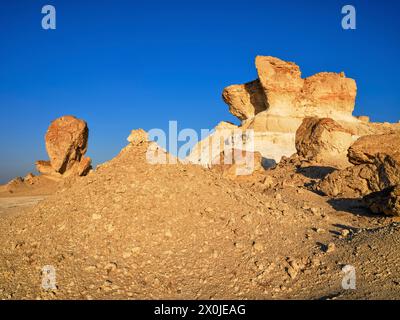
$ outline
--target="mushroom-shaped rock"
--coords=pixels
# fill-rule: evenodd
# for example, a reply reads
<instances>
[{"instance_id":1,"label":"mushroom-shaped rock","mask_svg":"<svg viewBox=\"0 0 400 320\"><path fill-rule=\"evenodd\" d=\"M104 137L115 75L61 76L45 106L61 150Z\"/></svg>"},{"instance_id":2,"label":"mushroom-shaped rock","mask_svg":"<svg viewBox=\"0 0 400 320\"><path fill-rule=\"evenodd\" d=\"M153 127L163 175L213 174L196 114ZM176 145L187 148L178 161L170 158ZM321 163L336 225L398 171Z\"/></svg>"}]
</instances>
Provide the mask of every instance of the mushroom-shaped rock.
<instances>
[{"instance_id":1,"label":"mushroom-shaped rock","mask_svg":"<svg viewBox=\"0 0 400 320\"><path fill-rule=\"evenodd\" d=\"M87 150L89 131L86 122L73 116L63 116L53 121L48 128L45 138L46 149L50 159L50 161L37 161L36 166L39 172L43 174L59 178L63 176L68 176L72 174L85 175L91 168L91 159L83 157Z\"/></svg>"}]
</instances>

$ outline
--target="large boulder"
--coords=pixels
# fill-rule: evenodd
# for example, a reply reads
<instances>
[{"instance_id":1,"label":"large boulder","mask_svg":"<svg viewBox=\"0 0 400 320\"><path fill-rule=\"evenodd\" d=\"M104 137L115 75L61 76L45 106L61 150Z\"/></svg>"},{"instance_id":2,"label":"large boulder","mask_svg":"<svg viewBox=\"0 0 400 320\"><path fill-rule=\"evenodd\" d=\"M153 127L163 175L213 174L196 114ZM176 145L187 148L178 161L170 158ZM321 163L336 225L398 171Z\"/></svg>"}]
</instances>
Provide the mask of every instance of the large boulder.
<instances>
[{"instance_id":1,"label":"large boulder","mask_svg":"<svg viewBox=\"0 0 400 320\"><path fill-rule=\"evenodd\" d=\"M338 170L326 176L317 186L317 190L330 197L351 198L360 198L373 192L377 192L394 185L400 184L400 164L396 160L389 156L384 154L378 154L375 158L373 163L370 163L352 166L344 170Z\"/></svg>"},{"instance_id":2,"label":"large boulder","mask_svg":"<svg viewBox=\"0 0 400 320\"><path fill-rule=\"evenodd\" d=\"M43 174L56 177L67 176L72 174L81 175L87 174L91 167L91 162L90 158L84 156L87 150L89 130L85 121L76 118L72 116L63 116L53 121L48 128L45 138L46 149L50 159L50 161L37 161L36 164L37 170Z\"/></svg>"},{"instance_id":3,"label":"large boulder","mask_svg":"<svg viewBox=\"0 0 400 320\"><path fill-rule=\"evenodd\" d=\"M363 199L365 203L370 209L374 213L379 214L383 214L391 216L400 216L400 185L396 185L385 189L381 191L372 193L364 197Z\"/></svg>"},{"instance_id":4,"label":"large boulder","mask_svg":"<svg viewBox=\"0 0 400 320\"><path fill-rule=\"evenodd\" d=\"M296 137L295 144L298 155L307 160L323 165L341 167L348 167L350 164L347 159L347 151L350 145L354 142L355 138L349 130L343 128L340 124L329 118L321 118L323 119L312 117L314 118L305 118L296 132Z\"/></svg>"},{"instance_id":5,"label":"large boulder","mask_svg":"<svg viewBox=\"0 0 400 320\"><path fill-rule=\"evenodd\" d=\"M378 135L370 135L359 138L348 150L348 157L350 162L356 165L361 164L369 163L373 163L377 154L382 153L389 155L400 163L400 131L391 133Z\"/></svg>"}]
</instances>

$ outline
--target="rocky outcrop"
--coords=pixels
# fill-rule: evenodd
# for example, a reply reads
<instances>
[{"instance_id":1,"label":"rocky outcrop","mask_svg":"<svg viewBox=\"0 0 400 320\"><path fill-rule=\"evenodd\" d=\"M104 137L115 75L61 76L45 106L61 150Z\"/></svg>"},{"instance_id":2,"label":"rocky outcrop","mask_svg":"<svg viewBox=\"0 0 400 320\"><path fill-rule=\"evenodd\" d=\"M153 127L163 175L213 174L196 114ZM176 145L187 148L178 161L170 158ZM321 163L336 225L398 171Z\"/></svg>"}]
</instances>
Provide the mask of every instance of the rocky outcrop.
<instances>
[{"instance_id":1,"label":"rocky outcrop","mask_svg":"<svg viewBox=\"0 0 400 320\"><path fill-rule=\"evenodd\" d=\"M63 116L53 121L48 129L45 137L46 149L50 159L50 161L37 161L36 164L37 170L44 175L55 178L60 178L72 175L86 175L91 168L91 159L84 156L87 150L88 140L88 135L89 131L86 122L78 119L72 116Z\"/></svg>"},{"instance_id":2,"label":"rocky outcrop","mask_svg":"<svg viewBox=\"0 0 400 320\"><path fill-rule=\"evenodd\" d=\"M287 62L274 57L264 56L258 56L256 59L256 67L259 79L264 95L264 103L266 112L262 119L267 127L271 125L276 126L277 121L282 123L276 128L282 132L295 132L300 124L303 118L308 117L331 118L338 121L345 121L356 122L359 120L351 115L354 109L357 90L355 80L345 77L344 73L335 73L323 72L304 79L301 76L301 72L299 66L291 62ZM257 130L258 125L253 128Z\"/></svg>"},{"instance_id":3,"label":"rocky outcrop","mask_svg":"<svg viewBox=\"0 0 400 320\"><path fill-rule=\"evenodd\" d=\"M330 174L322 181L318 184L318 190L331 197L338 197L355 198L365 196L373 192L378 192L395 185L400 184L400 154L399 145L400 131L387 134L365 136L360 138L349 147L347 156L350 162L355 165L341 171L336 171Z\"/></svg>"},{"instance_id":4,"label":"rocky outcrop","mask_svg":"<svg viewBox=\"0 0 400 320\"><path fill-rule=\"evenodd\" d=\"M283 156L289 157L296 153L295 142L295 134L305 117L331 118L356 138L366 135L389 133L400 129L400 124L378 123L371 123L366 115L357 117L352 115L355 105L357 90L356 81L346 77L344 73L322 72L306 78L301 78L301 70L295 63L268 56L257 56L255 62L258 76L256 80L243 84L229 86L223 90L222 97L229 107L229 111L241 121L241 125L235 128L244 132L250 130L254 132L254 151L260 152L264 159L268 159L272 163L279 162ZM200 162L210 164L214 157L203 157ZM229 131L225 131L225 139L230 139ZM187 160L191 161L198 156L190 155ZM197 145L193 151L198 154L199 149ZM211 140L207 137L206 144Z\"/></svg>"},{"instance_id":5,"label":"rocky outcrop","mask_svg":"<svg viewBox=\"0 0 400 320\"><path fill-rule=\"evenodd\" d=\"M148 134L147 132L142 129L138 129L136 130L132 130L131 133L127 139L128 142L133 145L140 145L144 143L149 141Z\"/></svg>"},{"instance_id":6,"label":"rocky outcrop","mask_svg":"<svg viewBox=\"0 0 400 320\"><path fill-rule=\"evenodd\" d=\"M204 166L212 166L213 161L216 157L220 155L223 150L228 147L231 142L233 138L238 132L241 133L237 126L231 123L227 122L220 122L215 128L213 133L208 136L197 144L195 146L191 151L189 155L185 160L186 162L203 165Z\"/></svg>"},{"instance_id":7,"label":"rocky outcrop","mask_svg":"<svg viewBox=\"0 0 400 320\"><path fill-rule=\"evenodd\" d=\"M282 116L293 114L293 108L292 107L301 91L305 81L301 77L301 72L299 66L291 62L287 62L274 57L262 56L257 56L255 62L259 80L261 84L268 109L270 114L274 114Z\"/></svg>"},{"instance_id":8,"label":"rocky outcrop","mask_svg":"<svg viewBox=\"0 0 400 320\"><path fill-rule=\"evenodd\" d=\"M260 171L264 171L262 164L262 155L258 152L254 152L236 149L229 149L221 152L220 155L214 158L212 163L213 167L223 172L223 176L224 176L230 179L235 179L239 176L246 176L251 175L255 172Z\"/></svg>"},{"instance_id":9,"label":"rocky outcrop","mask_svg":"<svg viewBox=\"0 0 400 320\"><path fill-rule=\"evenodd\" d=\"M257 114L267 109L266 100L259 80L257 80L241 85L233 85L228 87L224 89L222 96L224 101L229 105L229 111L235 116L241 120L244 120L252 118Z\"/></svg>"},{"instance_id":10,"label":"rocky outcrop","mask_svg":"<svg viewBox=\"0 0 400 320\"><path fill-rule=\"evenodd\" d=\"M297 106L297 111L300 115L303 111L305 116L311 113L321 117L325 116L339 120L354 121L351 117L354 110L357 91L357 88L355 80L346 77L344 73L321 72L305 79L301 93L298 97L296 102Z\"/></svg>"},{"instance_id":11,"label":"rocky outcrop","mask_svg":"<svg viewBox=\"0 0 400 320\"><path fill-rule=\"evenodd\" d=\"M390 156L382 154L378 154L372 163L363 164L350 167L344 170L338 170L326 176L317 186L317 190L330 197L353 198L359 198L374 192L380 191L393 185L400 184L400 164Z\"/></svg>"},{"instance_id":12,"label":"rocky outcrop","mask_svg":"<svg viewBox=\"0 0 400 320\"><path fill-rule=\"evenodd\" d=\"M328 118L305 118L296 133L296 137L295 144L297 152L300 157L312 162L322 165L340 167L348 167L350 164L347 159L347 150L354 141L355 139L351 132L343 127L333 120Z\"/></svg>"},{"instance_id":13,"label":"rocky outcrop","mask_svg":"<svg viewBox=\"0 0 400 320\"><path fill-rule=\"evenodd\" d=\"M400 216L400 185L396 185L385 189L381 191L372 193L364 197L363 199L365 203L373 213L378 214L383 214L391 216Z\"/></svg>"},{"instance_id":14,"label":"rocky outcrop","mask_svg":"<svg viewBox=\"0 0 400 320\"><path fill-rule=\"evenodd\" d=\"M348 150L348 157L350 162L356 165L366 163L373 163L375 158L377 154L381 153L389 155L400 163L400 131L391 133L379 135L371 135L362 137L355 142Z\"/></svg>"}]
</instances>

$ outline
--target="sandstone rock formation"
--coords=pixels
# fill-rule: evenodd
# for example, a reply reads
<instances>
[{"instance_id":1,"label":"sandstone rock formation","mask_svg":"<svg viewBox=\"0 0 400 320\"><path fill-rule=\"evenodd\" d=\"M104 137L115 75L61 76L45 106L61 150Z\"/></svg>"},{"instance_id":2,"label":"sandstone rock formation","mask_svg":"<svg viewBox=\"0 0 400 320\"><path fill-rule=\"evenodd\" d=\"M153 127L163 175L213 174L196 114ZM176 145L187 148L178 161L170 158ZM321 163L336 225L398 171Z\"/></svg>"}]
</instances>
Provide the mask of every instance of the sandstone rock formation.
<instances>
[{"instance_id":1,"label":"sandstone rock formation","mask_svg":"<svg viewBox=\"0 0 400 320\"><path fill-rule=\"evenodd\" d=\"M222 96L224 101L228 104L230 108L230 112L241 120L245 120L253 117L257 114L267 109L266 101L262 89L259 79L242 85L233 85L224 89Z\"/></svg>"},{"instance_id":2,"label":"sandstone rock formation","mask_svg":"<svg viewBox=\"0 0 400 320\"><path fill-rule=\"evenodd\" d=\"M354 137L350 131L344 128L332 119L326 118L321 119L317 118L305 118L296 132L296 138L295 143L297 152L299 156L309 161L315 162L321 165L341 167L348 167L350 164L347 159L347 150L354 141Z\"/></svg>"},{"instance_id":3,"label":"sandstone rock formation","mask_svg":"<svg viewBox=\"0 0 400 320\"><path fill-rule=\"evenodd\" d=\"M391 216L400 216L400 185L396 185L385 189L381 191L372 193L364 197L364 201L371 211L377 214L383 214Z\"/></svg>"},{"instance_id":4,"label":"sandstone rock formation","mask_svg":"<svg viewBox=\"0 0 400 320\"><path fill-rule=\"evenodd\" d=\"M388 134L374 135L365 136L359 139L349 148L348 153L348 157L350 162L356 165L366 163L373 163L375 158L377 154L382 153L389 155L393 158L400 162L400 131Z\"/></svg>"},{"instance_id":5,"label":"sandstone rock formation","mask_svg":"<svg viewBox=\"0 0 400 320\"><path fill-rule=\"evenodd\" d=\"M241 125L235 128L244 132L248 130L254 131L254 146L248 148L261 153L264 159L268 159L272 163L279 162L283 156L289 157L296 152L295 143L295 134L305 117L331 118L357 138L366 135L389 133L400 129L400 124L378 123L370 123L368 117L364 116L356 117L352 115L354 109L357 90L356 82L352 79L346 77L344 73L322 72L304 79L301 76L300 68L294 63L268 56L257 56L255 62L258 75L258 79L241 85L233 85L225 88L222 94L223 100L228 104L230 112L241 121ZM193 154L187 158L189 162L210 164L214 158L202 153L199 159L199 146L195 146ZM224 131L225 139L231 139L229 131ZM212 142L208 136L204 142L208 144ZM216 135L221 136L221 133L217 126Z\"/></svg>"},{"instance_id":6,"label":"sandstone rock formation","mask_svg":"<svg viewBox=\"0 0 400 320\"><path fill-rule=\"evenodd\" d=\"M242 133L237 126L231 123L227 122L220 122L215 128L213 133L203 140L198 143L192 150L190 154L186 159L186 161L205 166L212 165L213 160L220 155L222 151L226 148L232 148L230 145L232 142L234 136L238 133Z\"/></svg>"},{"instance_id":7,"label":"sandstone rock formation","mask_svg":"<svg viewBox=\"0 0 400 320\"><path fill-rule=\"evenodd\" d=\"M327 195L333 197L342 197L353 198L365 196L373 192L378 192L400 183L400 151L399 146L400 131L387 134L363 136L352 144L348 150L348 160L355 165L341 171L336 171L328 175L324 180L319 183L317 189Z\"/></svg>"},{"instance_id":8,"label":"sandstone rock formation","mask_svg":"<svg viewBox=\"0 0 400 320\"><path fill-rule=\"evenodd\" d=\"M138 145L148 142L148 136L147 132L142 129L138 129L136 130L132 130L130 135L127 139L127 141L131 143L133 145Z\"/></svg>"},{"instance_id":9,"label":"sandstone rock formation","mask_svg":"<svg viewBox=\"0 0 400 320\"><path fill-rule=\"evenodd\" d=\"M44 175L55 178L60 178L72 175L86 175L91 168L91 162L90 158L84 156L87 150L88 138L89 131L86 122L78 119L72 116L63 116L53 121L48 129L45 137L46 149L50 159L50 161L37 161L36 164L37 170Z\"/></svg>"},{"instance_id":10,"label":"sandstone rock formation","mask_svg":"<svg viewBox=\"0 0 400 320\"><path fill-rule=\"evenodd\" d=\"M326 195L331 197L352 198L359 198L374 192L380 191L384 189L400 183L400 164L390 156L383 154L378 154L375 158L373 163L369 163L353 166L350 167L344 170L337 170L330 174L319 183L317 187L318 190Z\"/></svg>"},{"instance_id":11,"label":"sandstone rock formation","mask_svg":"<svg viewBox=\"0 0 400 320\"><path fill-rule=\"evenodd\" d=\"M216 167L223 172L223 176L230 179L235 179L239 176L247 176L252 174L258 171L264 171L262 164L262 155L258 152L252 152L243 150L235 149L228 149L221 152L219 156L215 157L212 163L214 169Z\"/></svg>"}]
</instances>

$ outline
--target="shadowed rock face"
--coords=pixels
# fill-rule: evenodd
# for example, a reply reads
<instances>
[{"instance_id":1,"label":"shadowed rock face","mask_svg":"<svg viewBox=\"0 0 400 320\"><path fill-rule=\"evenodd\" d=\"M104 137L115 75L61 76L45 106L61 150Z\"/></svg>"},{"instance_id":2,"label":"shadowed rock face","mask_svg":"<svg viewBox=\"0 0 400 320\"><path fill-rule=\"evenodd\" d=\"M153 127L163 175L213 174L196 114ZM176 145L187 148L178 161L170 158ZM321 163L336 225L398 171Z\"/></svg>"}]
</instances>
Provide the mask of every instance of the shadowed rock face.
<instances>
[{"instance_id":1,"label":"shadowed rock face","mask_svg":"<svg viewBox=\"0 0 400 320\"><path fill-rule=\"evenodd\" d=\"M91 162L90 158L85 158L84 156L87 150L88 140L88 135L89 131L86 122L78 119L72 116L64 116L55 120L50 124L45 137L46 149L50 159L50 161L37 161L36 164L38 171L45 175L57 177L67 176L71 174L84 175L91 169Z\"/></svg>"},{"instance_id":2,"label":"shadowed rock face","mask_svg":"<svg viewBox=\"0 0 400 320\"><path fill-rule=\"evenodd\" d=\"M364 197L365 204L369 207L372 212L378 214L382 214L396 216L400 216L400 185L396 185L385 189L381 191L372 193Z\"/></svg>"},{"instance_id":3,"label":"shadowed rock face","mask_svg":"<svg viewBox=\"0 0 400 320\"><path fill-rule=\"evenodd\" d=\"M259 80L255 80L246 84L240 85L233 85L225 88L222 95L223 99L230 107L229 111L235 116L241 120L245 120L249 118L253 118L257 114L263 111L267 110L268 105L261 85Z\"/></svg>"}]
</instances>

